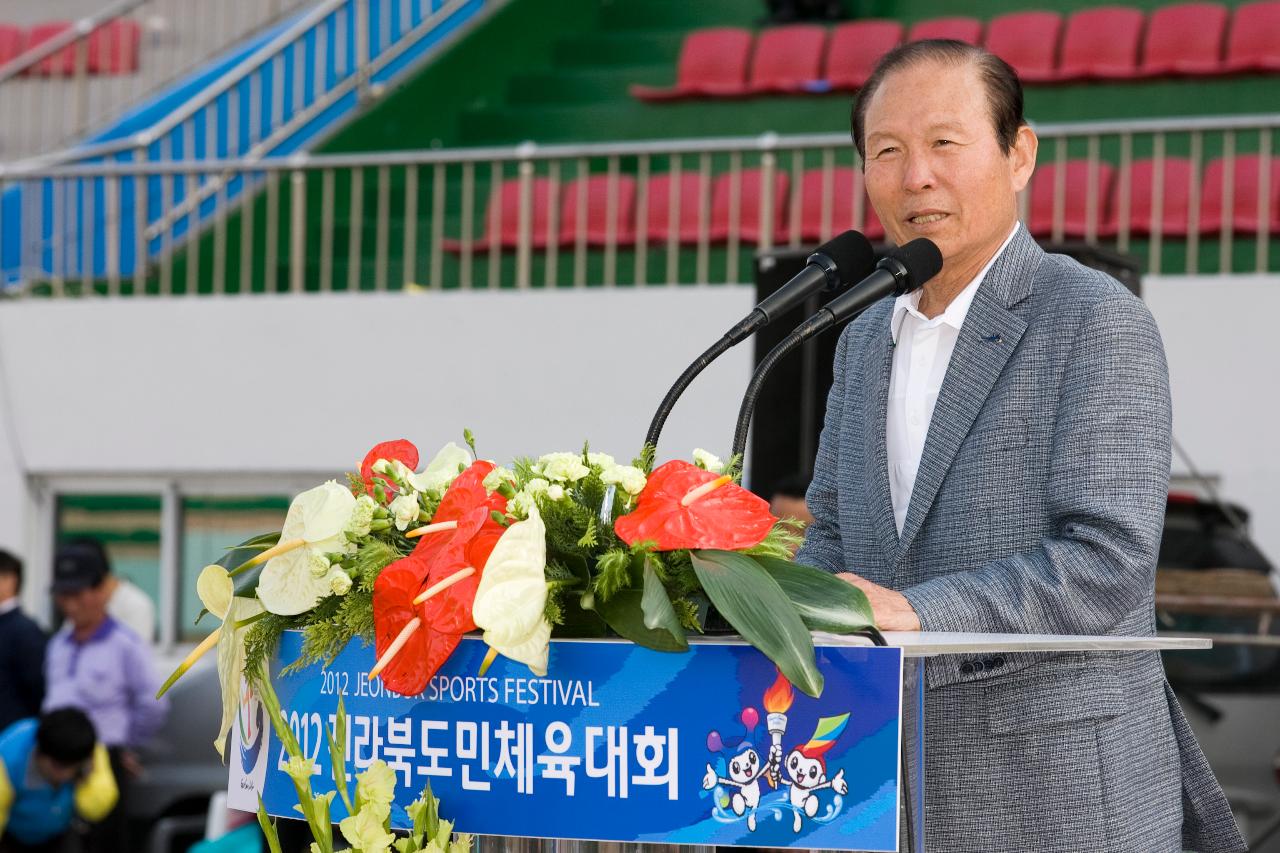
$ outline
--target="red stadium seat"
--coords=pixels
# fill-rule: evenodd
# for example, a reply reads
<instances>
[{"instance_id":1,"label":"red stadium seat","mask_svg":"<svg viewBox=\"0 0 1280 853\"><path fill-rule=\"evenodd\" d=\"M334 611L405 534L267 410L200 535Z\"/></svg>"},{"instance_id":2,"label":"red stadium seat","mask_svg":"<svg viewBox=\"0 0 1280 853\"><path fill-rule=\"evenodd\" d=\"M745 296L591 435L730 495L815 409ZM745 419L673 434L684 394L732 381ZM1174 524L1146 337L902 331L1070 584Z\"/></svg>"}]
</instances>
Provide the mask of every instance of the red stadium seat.
<instances>
[{"instance_id":1,"label":"red stadium seat","mask_svg":"<svg viewBox=\"0 0 1280 853\"><path fill-rule=\"evenodd\" d=\"M1179 74L1188 75L1206 75L1219 73L1222 69L1222 54L1228 16L1226 8L1218 3L1183 3L1159 8L1152 13L1148 22L1142 61L1138 73L1148 76Z\"/></svg>"},{"instance_id":2,"label":"red stadium seat","mask_svg":"<svg viewBox=\"0 0 1280 853\"><path fill-rule=\"evenodd\" d=\"M1261 225L1258 207L1261 189L1260 158L1256 155L1238 155L1233 160L1231 182L1232 194L1230 224L1234 233L1257 233ZM1200 232L1207 234L1221 232L1227 223L1224 215L1223 192L1226 181L1226 161L1220 158L1210 162L1206 168L1201 194ZM1280 158L1273 158L1270 163L1267 202L1267 227L1269 231L1280 232Z\"/></svg>"},{"instance_id":3,"label":"red stadium seat","mask_svg":"<svg viewBox=\"0 0 1280 853\"><path fill-rule=\"evenodd\" d=\"M588 246L607 246L610 220L610 188L615 182L607 175L592 175L585 178L574 180L565 185L561 201L559 241L561 245L571 246L577 243L581 189L585 184L585 238ZM621 175L616 178L614 193L615 227L614 245L632 245L635 240L635 212L636 182L633 177Z\"/></svg>"},{"instance_id":4,"label":"red stadium seat","mask_svg":"<svg viewBox=\"0 0 1280 853\"><path fill-rule=\"evenodd\" d=\"M1006 14L993 19L988 24L984 47L1011 65L1024 83L1048 82L1056 79L1058 48L1062 27L1062 17L1055 12L1041 11L1030 11Z\"/></svg>"},{"instance_id":5,"label":"red stadium seat","mask_svg":"<svg viewBox=\"0 0 1280 853\"><path fill-rule=\"evenodd\" d=\"M106 74L126 74L138 72L139 67L139 58L141 39L141 27L138 22L130 19L115 19L105 24L90 34L88 48L88 68L91 73Z\"/></svg>"},{"instance_id":6,"label":"red stadium seat","mask_svg":"<svg viewBox=\"0 0 1280 853\"><path fill-rule=\"evenodd\" d=\"M1089 163L1084 160L1067 160L1064 180L1063 237L1085 237L1088 231L1090 188ZM1038 237L1047 237L1053 234L1057 164L1049 163L1036 167L1031 184L1030 213L1028 227L1031 233ZM1109 217L1109 206L1113 181L1113 168L1104 161L1096 165L1096 179L1093 196L1095 206L1094 233L1101 235Z\"/></svg>"},{"instance_id":7,"label":"red stadium seat","mask_svg":"<svg viewBox=\"0 0 1280 853\"><path fill-rule=\"evenodd\" d=\"M1166 157L1161 164L1161 200L1160 231L1163 236L1184 237L1189 233L1189 222L1192 167L1190 160L1179 157ZM1130 174L1129 207L1129 234L1144 237L1152 233L1156 221L1153 194L1156 169L1154 159L1144 159L1133 162ZM1119 233L1121 216L1120 177L1117 176L1113 198L1105 227L1099 232L1104 236L1112 236Z\"/></svg>"},{"instance_id":8,"label":"red stadium seat","mask_svg":"<svg viewBox=\"0 0 1280 853\"><path fill-rule=\"evenodd\" d=\"M485 217L485 228L482 234L472 241L472 250L477 253L487 251L495 234L502 249L518 248L520 232L520 196L521 178L504 180L500 186L491 191ZM531 245L535 248L545 248L548 243L547 234L552 202L551 181L546 178L534 178L531 183L532 208L530 220L531 234ZM454 252L461 250L460 241L450 239L443 241L444 249Z\"/></svg>"},{"instance_id":9,"label":"red stadium seat","mask_svg":"<svg viewBox=\"0 0 1280 853\"><path fill-rule=\"evenodd\" d=\"M832 170L829 179L822 167L804 171L801 181L799 206L800 238L806 242L819 242L851 228L859 229L868 239L876 240L884 237L885 230L864 193L862 171L849 167L837 167ZM854 200L862 194L864 211L861 226L855 221ZM831 199L829 209L830 220L828 229L823 228L824 196Z\"/></svg>"},{"instance_id":10,"label":"red stadium seat","mask_svg":"<svg viewBox=\"0 0 1280 853\"><path fill-rule=\"evenodd\" d=\"M832 88L851 90L860 88L866 81L880 58L897 46L902 40L904 29L901 23L891 20L866 19L843 24L834 28L827 52L825 78Z\"/></svg>"},{"instance_id":11,"label":"red stadium seat","mask_svg":"<svg viewBox=\"0 0 1280 853\"><path fill-rule=\"evenodd\" d=\"M70 76L75 74L77 44L73 42L64 48L48 56L29 68L28 73L39 76ZM30 50L54 38L65 31L74 28L71 21L55 21L34 25L28 32L27 50Z\"/></svg>"},{"instance_id":12,"label":"red stadium seat","mask_svg":"<svg viewBox=\"0 0 1280 853\"><path fill-rule=\"evenodd\" d=\"M1109 79L1127 79L1136 76L1139 49L1144 21L1144 14L1135 8L1115 6L1086 9L1072 14L1066 24L1058 73L1058 80Z\"/></svg>"},{"instance_id":13,"label":"red stadium seat","mask_svg":"<svg viewBox=\"0 0 1280 853\"><path fill-rule=\"evenodd\" d=\"M739 173L738 190L738 235L741 243L758 243L763 232L760 211L763 183L761 169L744 169ZM716 177L712 190L711 236L714 241L725 241L730 236L731 204L733 177L730 172ZM779 170L774 172L773 191L774 229L773 243L781 243L786 241L785 214L788 205L789 177L785 171Z\"/></svg>"},{"instance_id":14,"label":"red stadium seat","mask_svg":"<svg viewBox=\"0 0 1280 853\"><path fill-rule=\"evenodd\" d=\"M1280 71L1280 3L1275 0L1263 0L1259 2L1243 4L1235 9L1228 35L1224 71Z\"/></svg>"},{"instance_id":15,"label":"red stadium seat","mask_svg":"<svg viewBox=\"0 0 1280 853\"><path fill-rule=\"evenodd\" d=\"M827 41L827 29L821 26L798 24L770 28L762 31L756 41L747 88L750 93L789 93L800 92L812 87L821 77L821 65Z\"/></svg>"},{"instance_id":16,"label":"red stadium seat","mask_svg":"<svg viewBox=\"0 0 1280 853\"><path fill-rule=\"evenodd\" d=\"M26 32L19 26L0 24L0 65L7 63L22 53L26 44Z\"/></svg>"},{"instance_id":17,"label":"red stadium seat","mask_svg":"<svg viewBox=\"0 0 1280 853\"><path fill-rule=\"evenodd\" d=\"M906 41L911 42L932 39L952 39L976 45L981 42L982 25L979 20L967 17L947 17L916 22L909 30Z\"/></svg>"},{"instance_id":18,"label":"red stadium seat","mask_svg":"<svg viewBox=\"0 0 1280 853\"><path fill-rule=\"evenodd\" d=\"M748 62L752 44L752 34L745 29L725 27L700 30L689 34L683 43L678 63L676 84L669 88L657 88L634 84L629 88L632 96L645 101L658 101L697 96L722 96L741 95L745 90Z\"/></svg>"},{"instance_id":19,"label":"red stadium seat","mask_svg":"<svg viewBox=\"0 0 1280 853\"><path fill-rule=\"evenodd\" d=\"M708 183L696 172L682 172L677 184L669 174L657 174L652 177L647 188L647 213L645 225L646 240L651 244L665 244L671 231L670 205L674 194L678 209L675 226L678 242L688 244L697 242L699 235L699 216L704 188L709 193ZM711 223L708 219L707 227L709 232Z\"/></svg>"}]
</instances>

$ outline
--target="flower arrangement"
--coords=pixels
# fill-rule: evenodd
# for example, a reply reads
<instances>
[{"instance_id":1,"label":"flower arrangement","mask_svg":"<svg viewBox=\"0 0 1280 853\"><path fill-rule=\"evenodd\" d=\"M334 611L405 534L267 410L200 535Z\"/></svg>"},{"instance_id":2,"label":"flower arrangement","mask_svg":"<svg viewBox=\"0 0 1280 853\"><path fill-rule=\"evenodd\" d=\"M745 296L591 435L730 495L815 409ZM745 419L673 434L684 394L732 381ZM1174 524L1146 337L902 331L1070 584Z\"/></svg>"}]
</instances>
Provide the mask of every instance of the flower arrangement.
<instances>
[{"instance_id":1,"label":"flower arrangement","mask_svg":"<svg viewBox=\"0 0 1280 853\"><path fill-rule=\"evenodd\" d=\"M473 437L465 432L466 448L450 442L421 468L417 447L405 440L383 442L371 449L345 486L330 480L295 497L280 531L243 542L201 573L196 587L207 612L222 622L165 683L162 692L215 644L224 700L219 749L234 717L241 674L265 684L264 664L283 630L300 629L304 636L302 655L288 670L332 659L355 637L374 644L378 660L371 673L402 695L418 695L468 632L480 630L489 649L485 669L500 655L545 675L550 637L618 636L658 651L686 651L690 634L722 628L737 633L771 659L792 685L815 697L823 690L809 631L875 634L869 603L858 589L820 570L789 560L799 538L793 521L774 518L766 502L737 484L735 466L697 449L692 461L672 460L654 468L651 450L626 465L588 448L515 460L508 469L478 457Z\"/></svg>"}]
</instances>

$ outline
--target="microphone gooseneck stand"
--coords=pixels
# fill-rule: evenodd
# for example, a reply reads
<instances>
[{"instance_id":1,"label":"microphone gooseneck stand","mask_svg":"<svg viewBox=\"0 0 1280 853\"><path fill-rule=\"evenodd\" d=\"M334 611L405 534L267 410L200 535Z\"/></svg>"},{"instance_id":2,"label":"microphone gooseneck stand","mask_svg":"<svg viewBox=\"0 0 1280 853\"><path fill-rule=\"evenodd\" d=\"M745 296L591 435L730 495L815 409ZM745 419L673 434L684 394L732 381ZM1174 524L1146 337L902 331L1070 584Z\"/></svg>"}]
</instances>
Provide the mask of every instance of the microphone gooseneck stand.
<instances>
[{"instance_id":1,"label":"microphone gooseneck stand","mask_svg":"<svg viewBox=\"0 0 1280 853\"><path fill-rule=\"evenodd\" d=\"M644 447L655 449L666 421L679 398L699 374L718 357L800 303L811 294L820 289L832 289L849 282L861 279L874 264L874 255L870 242L858 231L846 231L821 246L809 257L805 268L785 285L763 300L753 311L734 326L685 369L664 397L653 418L646 435Z\"/></svg>"},{"instance_id":2,"label":"microphone gooseneck stand","mask_svg":"<svg viewBox=\"0 0 1280 853\"><path fill-rule=\"evenodd\" d=\"M905 293L917 288L940 271L942 264L941 255L935 244L925 238L919 238L899 247L877 263L875 271L848 290L833 299L798 327L769 352L756 367L742 401L734 435L731 459L745 453L751 421L758 397L770 372L777 363L807 340L838 324L858 315L872 304L885 296Z\"/></svg>"}]
</instances>

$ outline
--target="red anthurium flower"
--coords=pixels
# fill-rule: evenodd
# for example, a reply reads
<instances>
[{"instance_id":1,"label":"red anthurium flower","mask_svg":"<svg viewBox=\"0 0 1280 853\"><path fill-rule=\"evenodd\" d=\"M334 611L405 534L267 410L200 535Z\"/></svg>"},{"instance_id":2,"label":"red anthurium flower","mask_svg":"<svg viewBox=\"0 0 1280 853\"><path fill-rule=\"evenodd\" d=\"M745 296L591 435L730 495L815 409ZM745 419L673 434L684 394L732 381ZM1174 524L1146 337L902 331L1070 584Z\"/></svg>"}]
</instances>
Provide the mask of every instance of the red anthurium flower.
<instances>
[{"instance_id":1,"label":"red anthurium flower","mask_svg":"<svg viewBox=\"0 0 1280 853\"><path fill-rule=\"evenodd\" d=\"M506 528L492 519L488 505L483 505L471 511L459 524L452 541L433 558L424 586L426 590L433 590L441 583L451 583L448 587L440 590L423 602L421 613L431 635L428 657L428 679L445 662L459 643L463 634L476 628L472 613L475 596L485 565L498 540ZM469 569L474 570L467 576L456 580L458 574Z\"/></svg>"},{"instance_id":2,"label":"red anthurium flower","mask_svg":"<svg viewBox=\"0 0 1280 853\"><path fill-rule=\"evenodd\" d=\"M642 541L656 542L658 551L705 548L739 550L759 544L766 536L776 521L766 501L723 477L682 460L672 460L653 470L632 512L617 519L615 525L616 534L629 545Z\"/></svg>"},{"instance_id":3,"label":"red anthurium flower","mask_svg":"<svg viewBox=\"0 0 1280 853\"><path fill-rule=\"evenodd\" d=\"M490 494L483 487L483 480L496 466L491 462L482 460L474 462L466 471L459 474L446 491L431 520L432 524L449 521L458 521L479 507L484 506L488 512L494 510L505 513L507 499L497 492ZM435 554L452 540L453 531L442 531L422 536L414 550L414 555L421 555L433 559Z\"/></svg>"},{"instance_id":4,"label":"red anthurium flower","mask_svg":"<svg viewBox=\"0 0 1280 853\"><path fill-rule=\"evenodd\" d=\"M410 556L397 561L380 572L374 586L373 603L377 657L381 658L411 621L421 618L420 607L412 602L419 592L426 569L420 566L421 558ZM428 670L430 632L421 628L411 633L402 647L381 672L381 677L388 688L403 695L417 695L425 688L434 669Z\"/></svg>"},{"instance_id":5,"label":"red anthurium flower","mask_svg":"<svg viewBox=\"0 0 1280 853\"><path fill-rule=\"evenodd\" d=\"M362 462L360 470L361 476L366 486L366 493L373 495L374 479L373 465L380 459L398 460L411 470L416 470L419 460L419 452L415 445L407 440L401 439L379 443L371 449ZM389 489L390 495L395 493L395 488L392 484Z\"/></svg>"}]
</instances>

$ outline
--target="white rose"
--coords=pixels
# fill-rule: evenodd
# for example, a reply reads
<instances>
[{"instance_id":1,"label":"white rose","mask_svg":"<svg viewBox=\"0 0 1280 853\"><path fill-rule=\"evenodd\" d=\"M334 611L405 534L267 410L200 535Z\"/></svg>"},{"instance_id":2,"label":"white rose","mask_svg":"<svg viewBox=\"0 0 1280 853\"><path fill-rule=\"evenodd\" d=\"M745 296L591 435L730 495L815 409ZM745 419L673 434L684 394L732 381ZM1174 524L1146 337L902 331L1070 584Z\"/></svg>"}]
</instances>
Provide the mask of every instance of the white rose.
<instances>
[{"instance_id":1,"label":"white rose","mask_svg":"<svg viewBox=\"0 0 1280 853\"><path fill-rule=\"evenodd\" d=\"M633 466L624 466L616 465L602 472L602 481L607 484L616 484L629 495L638 495L645 487L647 481L643 471Z\"/></svg>"},{"instance_id":2,"label":"white rose","mask_svg":"<svg viewBox=\"0 0 1280 853\"><path fill-rule=\"evenodd\" d=\"M693 452L693 460L696 465L708 471L716 473L722 473L724 466L724 462L717 456L707 451L700 448L695 448Z\"/></svg>"},{"instance_id":3,"label":"white rose","mask_svg":"<svg viewBox=\"0 0 1280 853\"><path fill-rule=\"evenodd\" d=\"M401 531L407 530L408 526L419 518L420 509L416 492L411 491L397 496L387 507L394 517L396 528Z\"/></svg>"},{"instance_id":4,"label":"white rose","mask_svg":"<svg viewBox=\"0 0 1280 853\"><path fill-rule=\"evenodd\" d=\"M536 500L535 496L525 491L520 491L513 498L508 501L506 508L507 514L515 516L519 518L527 518L532 512L536 510Z\"/></svg>"},{"instance_id":5,"label":"white rose","mask_svg":"<svg viewBox=\"0 0 1280 853\"><path fill-rule=\"evenodd\" d=\"M335 595L341 596L346 594L351 589L352 583L350 576L342 569L335 567L334 571L330 574L329 579L331 592Z\"/></svg>"},{"instance_id":6,"label":"white rose","mask_svg":"<svg viewBox=\"0 0 1280 853\"><path fill-rule=\"evenodd\" d=\"M375 511L378 505L374 499L366 494L362 494L357 499L347 526L346 531L357 537L363 537L369 534Z\"/></svg>"},{"instance_id":7,"label":"white rose","mask_svg":"<svg viewBox=\"0 0 1280 853\"><path fill-rule=\"evenodd\" d=\"M582 463L580 455L572 453L551 453L543 456L538 460L539 472L548 480L567 482L575 482L590 474L590 469Z\"/></svg>"},{"instance_id":8,"label":"white rose","mask_svg":"<svg viewBox=\"0 0 1280 853\"><path fill-rule=\"evenodd\" d=\"M613 467L617 464L614 458L610 454L592 452L587 454L589 464L606 470Z\"/></svg>"},{"instance_id":9,"label":"white rose","mask_svg":"<svg viewBox=\"0 0 1280 853\"><path fill-rule=\"evenodd\" d=\"M330 561L323 555L312 551L309 555L309 560L308 564L313 578L321 578L327 575L330 569Z\"/></svg>"},{"instance_id":10,"label":"white rose","mask_svg":"<svg viewBox=\"0 0 1280 853\"><path fill-rule=\"evenodd\" d=\"M483 479L482 484L486 491L491 493L498 490L503 483L510 483L516 480L515 474L508 469L501 467L496 467Z\"/></svg>"},{"instance_id":11,"label":"white rose","mask_svg":"<svg viewBox=\"0 0 1280 853\"><path fill-rule=\"evenodd\" d=\"M566 492L564 488L557 484L555 484L548 487L546 491L547 498L552 501L557 501L561 500L566 496Z\"/></svg>"},{"instance_id":12,"label":"white rose","mask_svg":"<svg viewBox=\"0 0 1280 853\"><path fill-rule=\"evenodd\" d=\"M546 479L540 478L533 478L524 486L523 491L531 495L538 495L547 492L551 485Z\"/></svg>"}]
</instances>

